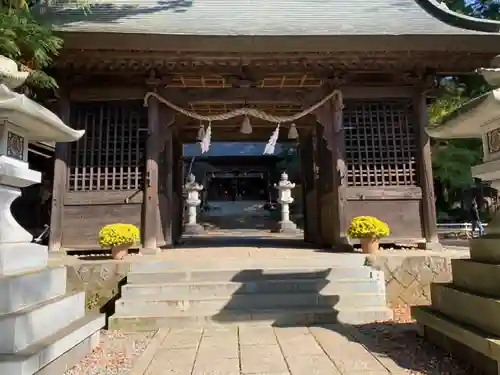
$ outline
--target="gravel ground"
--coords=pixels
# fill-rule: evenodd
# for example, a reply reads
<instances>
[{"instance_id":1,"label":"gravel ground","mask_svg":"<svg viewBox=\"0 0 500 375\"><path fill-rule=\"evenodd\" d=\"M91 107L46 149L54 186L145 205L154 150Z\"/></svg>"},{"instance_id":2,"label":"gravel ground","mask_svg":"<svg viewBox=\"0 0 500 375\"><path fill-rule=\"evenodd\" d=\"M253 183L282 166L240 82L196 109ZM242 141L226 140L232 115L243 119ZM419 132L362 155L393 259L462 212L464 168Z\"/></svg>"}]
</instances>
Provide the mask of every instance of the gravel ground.
<instances>
[{"instance_id":1,"label":"gravel ground","mask_svg":"<svg viewBox=\"0 0 500 375\"><path fill-rule=\"evenodd\" d=\"M101 343L99 347L86 357L77 365L67 371L64 375L125 375L129 373L135 361L143 352L154 335L154 332L143 332L126 334L119 331L107 331L103 330L101 333Z\"/></svg>"},{"instance_id":2,"label":"gravel ground","mask_svg":"<svg viewBox=\"0 0 500 375\"><path fill-rule=\"evenodd\" d=\"M359 331L370 339L362 343L375 355L380 355L390 358L410 375L470 375L475 374L474 369L452 358L449 354L418 336L412 323L377 323L358 327Z\"/></svg>"}]
</instances>

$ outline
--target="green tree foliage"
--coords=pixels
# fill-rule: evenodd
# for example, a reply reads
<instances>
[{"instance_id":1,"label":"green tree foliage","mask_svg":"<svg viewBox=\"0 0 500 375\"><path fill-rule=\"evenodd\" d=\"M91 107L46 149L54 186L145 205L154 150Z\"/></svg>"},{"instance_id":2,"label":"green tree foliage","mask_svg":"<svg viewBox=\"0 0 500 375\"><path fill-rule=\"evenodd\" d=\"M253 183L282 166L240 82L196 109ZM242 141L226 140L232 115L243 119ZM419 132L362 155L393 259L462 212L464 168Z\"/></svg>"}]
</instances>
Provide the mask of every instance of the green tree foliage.
<instances>
[{"instance_id":1,"label":"green tree foliage","mask_svg":"<svg viewBox=\"0 0 500 375\"><path fill-rule=\"evenodd\" d=\"M457 12L467 15L479 18L485 18L497 20L500 20L500 1L498 0L443 0L444 3L451 9Z\"/></svg>"},{"instance_id":2,"label":"green tree foliage","mask_svg":"<svg viewBox=\"0 0 500 375\"><path fill-rule=\"evenodd\" d=\"M30 4L23 1L4 0L0 0L0 54L8 57L16 61L21 69L26 70L31 72L27 82L29 86L45 88L56 88L57 84L54 78L47 75L44 71L50 64L53 58L61 48L63 43L62 39L56 36L50 25L45 25L36 20L30 10Z\"/></svg>"},{"instance_id":3,"label":"green tree foliage","mask_svg":"<svg viewBox=\"0 0 500 375\"><path fill-rule=\"evenodd\" d=\"M482 162L482 141L477 139L455 139L453 140L432 140L432 158L437 200L438 211L449 212L455 199L463 200L463 192L468 190L474 182L471 173L471 167ZM440 95L429 105L429 120L430 126L436 125L445 116L469 100L487 92L490 88L480 75L467 75L456 77L442 77ZM463 14L479 18L486 18L500 20L500 0L444 0L450 9Z\"/></svg>"},{"instance_id":4,"label":"green tree foliage","mask_svg":"<svg viewBox=\"0 0 500 375\"><path fill-rule=\"evenodd\" d=\"M434 177L439 179L440 183L449 189L463 189L471 186L473 179L471 173L471 166L475 165L480 163L482 158L481 140L475 139L459 139L435 144L433 148L433 167Z\"/></svg>"},{"instance_id":5,"label":"green tree foliage","mask_svg":"<svg viewBox=\"0 0 500 375\"><path fill-rule=\"evenodd\" d=\"M482 156L482 150L481 141L476 139L469 140L465 139L456 139L454 140L432 140L432 152L433 170L435 179L439 180L440 185L449 190L458 189L463 189L471 185L473 181L471 173L471 166L480 163ZM463 82L461 78L446 77L441 80L441 95L433 101L429 107L429 120L430 126L438 124L441 119L464 103L477 95L484 93L488 88L481 76L477 76L472 78L466 78L467 82Z\"/></svg>"}]
</instances>

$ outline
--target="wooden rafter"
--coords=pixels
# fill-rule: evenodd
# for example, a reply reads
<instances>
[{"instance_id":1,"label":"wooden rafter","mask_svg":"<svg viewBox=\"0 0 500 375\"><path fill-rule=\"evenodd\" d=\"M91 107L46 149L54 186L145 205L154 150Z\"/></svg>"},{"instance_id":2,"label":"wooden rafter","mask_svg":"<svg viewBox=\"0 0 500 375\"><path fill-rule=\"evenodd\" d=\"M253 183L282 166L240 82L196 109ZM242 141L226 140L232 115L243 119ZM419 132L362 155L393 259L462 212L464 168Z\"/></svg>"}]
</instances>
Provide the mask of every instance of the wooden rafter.
<instances>
[{"instance_id":1,"label":"wooden rafter","mask_svg":"<svg viewBox=\"0 0 500 375\"><path fill-rule=\"evenodd\" d=\"M83 71L95 73L101 72L110 75L119 75L137 73L146 73L153 69L161 75L177 74L214 75L237 75L242 73L242 66L252 71L259 71L259 75L302 73L307 72L313 76L324 78L341 71L358 72L380 72L405 71L430 68L445 74L470 72L479 66L487 66L495 54L489 53L427 52L368 52L308 53L269 54L259 55L188 53L142 52L132 51L128 52L80 50L65 50L54 64L55 68L70 71Z\"/></svg>"}]
</instances>

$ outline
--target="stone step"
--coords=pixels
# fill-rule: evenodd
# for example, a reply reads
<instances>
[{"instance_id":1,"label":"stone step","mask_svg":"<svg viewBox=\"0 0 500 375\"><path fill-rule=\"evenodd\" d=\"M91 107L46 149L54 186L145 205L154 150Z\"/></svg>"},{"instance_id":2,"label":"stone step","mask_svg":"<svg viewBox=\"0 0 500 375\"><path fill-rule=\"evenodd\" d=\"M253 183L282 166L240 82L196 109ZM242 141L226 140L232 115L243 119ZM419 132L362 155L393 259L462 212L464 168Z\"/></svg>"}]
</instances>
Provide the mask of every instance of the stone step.
<instances>
[{"instance_id":1,"label":"stone step","mask_svg":"<svg viewBox=\"0 0 500 375\"><path fill-rule=\"evenodd\" d=\"M48 267L41 270L6 276L0 276L0 314L9 313L65 294L66 290L66 267Z\"/></svg>"},{"instance_id":2,"label":"stone step","mask_svg":"<svg viewBox=\"0 0 500 375\"><path fill-rule=\"evenodd\" d=\"M428 307L419 306L412 308L412 315L417 321L420 328L420 332L424 334L426 339L441 347L448 352L467 362L472 363L474 367L481 370L485 373L492 373L496 374L500 366L500 339L496 336L477 329L469 325L464 325L433 309Z\"/></svg>"},{"instance_id":3,"label":"stone step","mask_svg":"<svg viewBox=\"0 0 500 375\"><path fill-rule=\"evenodd\" d=\"M19 310L15 312L0 315L0 353L14 353L24 349L36 342L44 339L62 329L73 322L83 317L85 313L85 292L75 292L45 301L42 303Z\"/></svg>"},{"instance_id":4,"label":"stone step","mask_svg":"<svg viewBox=\"0 0 500 375\"><path fill-rule=\"evenodd\" d=\"M174 270L159 270L142 271L132 270L127 277L128 284L161 284L171 282L184 282L188 281L197 282L217 281L222 282L240 282L272 280L323 279L333 280L348 279L361 279L380 278L380 272L369 267L361 266L354 267L311 268L307 269L303 268L249 269L214 270L210 269Z\"/></svg>"},{"instance_id":5,"label":"stone step","mask_svg":"<svg viewBox=\"0 0 500 375\"><path fill-rule=\"evenodd\" d=\"M483 330L500 336L500 300L498 299L477 295L458 289L452 284L431 284L432 307L436 310L460 322L471 325Z\"/></svg>"},{"instance_id":6,"label":"stone step","mask_svg":"<svg viewBox=\"0 0 500 375\"><path fill-rule=\"evenodd\" d=\"M46 246L44 246L32 243L5 243L0 245L0 275L8 275L40 269L46 267L48 262L48 250Z\"/></svg>"},{"instance_id":7,"label":"stone step","mask_svg":"<svg viewBox=\"0 0 500 375\"><path fill-rule=\"evenodd\" d=\"M116 313L124 315L170 315L188 311L202 315L208 312L215 314L226 310L267 309L312 306L343 308L360 308L374 306L385 306L385 294L355 294L333 295L320 295L316 293L289 293L283 294L275 293L273 294L239 294L222 297L191 299L187 297L163 299L155 297L129 299L123 298L116 301Z\"/></svg>"},{"instance_id":8,"label":"stone step","mask_svg":"<svg viewBox=\"0 0 500 375\"><path fill-rule=\"evenodd\" d=\"M243 230L247 229L254 230L273 230L277 223L276 218L263 215L256 216L252 216L248 214L236 215L212 216L209 214L201 214L198 220L202 225L207 225L210 227L222 229Z\"/></svg>"},{"instance_id":9,"label":"stone step","mask_svg":"<svg viewBox=\"0 0 500 375\"><path fill-rule=\"evenodd\" d=\"M99 341L99 331L105 324L105 316L102 314L90 314L77 320L50 336L14 354L0 354L0 374L33 375L56 375L65 373L67 369L71 367L98 345Z\"/></svg>"},{"instance_id":10,"label":"stone step","mask_svg":"<svg viewBox=\"0 0 500 375\"><path fill-rule=\"evenodd\" d=\"M290 279L286 280L272 280L254 281L241 283L233 282L186 282L155 284L128 284L123 286L121 290L122 297L127 299L131 298L154 297L157 299L170 299L214 297L226 296L236 294L254 294L312 292L331 295L345 293L383 293L383 284L376 280L370 279L340 280L332 282L326 279Z\"/></svg>"},{"instance_id":11,"label":"stone step","mask_svg":"<svg viewBox=\"0 0 500 375\"><path fill-rule=\"evenodd\" d=\"M159 272L188 271L194 269L208 270L212 271L219 270L269 270L269 271L281 269L305 273L313 271L323 271L330 268L343 267L360 267L365 265L366 259L366 255L359 253L317 253L312 257L301 256L279 257L274 257L238 259L239 258L227 259L191 259L188 265L174 258L171 260L155 260L132 263L130 270L132 272Z\"/></svg>"},{"instance_id":12,"label":"stone step","mask_svg":"<svg viewBox=\"0 0 500 375\"><path fill-rule=\"evenodd\" d=\"M215 315L200 315L188 313L180 313L170 316L155 315L145 316L136 316L115 314L109 318L109 329L119 329L135 331L152 330L163 327L179 328L192 327L204 327L214 325L238 325L257 324L279 326L338 323L351 324L363 324L381 321L386 321L392 318L392 311L385 307L374 307L358 309L346 309L336 310L331 308L309 307L283 309L231 311L225 311Z\"/></svg>"},{"instance_id":13,"label":"stone step","mask_svg":"<svg viewBox=\"0 0 500 375\"><path fill-rule=\"evenodd\" d=\"M500 255L498 251L498 239L493 237L483 236L473 239L470 243L470 258L475 261L480 262L495 264L500 264Z\"/></svg>"},{"instance_id":14,"label":"stone step","mask_svg":"<svg viewBox=\"0 0 500 375\"><path fill-rule=\"evenodd\" d=\"M468 291L500 298L500 265L486 263L482 263L466 259L452 259L452 266L453 284L458 287Z\"/></svg>"}]
</instances>

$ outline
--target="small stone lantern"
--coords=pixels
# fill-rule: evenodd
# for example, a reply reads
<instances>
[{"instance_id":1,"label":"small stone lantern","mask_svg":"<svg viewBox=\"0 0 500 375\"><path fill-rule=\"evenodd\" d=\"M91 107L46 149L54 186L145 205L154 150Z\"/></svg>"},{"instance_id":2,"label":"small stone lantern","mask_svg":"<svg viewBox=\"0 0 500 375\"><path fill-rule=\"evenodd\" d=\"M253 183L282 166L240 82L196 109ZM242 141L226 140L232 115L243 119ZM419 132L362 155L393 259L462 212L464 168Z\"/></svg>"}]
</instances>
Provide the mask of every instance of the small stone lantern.
<instances>
[{"instance_id":1,"label":"small stone lantern","mask_svg":"<svg viewBox=\"0 0 500 375\"><path fill-rule=\"evenodd\" d=\"M290 220L290 210L289 212L290 205L294 200L292 196L291 191L295 186L295 184L289 181L286 172L282 172L279 183L274 185L277 190L278 188L278 202L280 203L281 211L281 221L277 225L275 232L296 234L298 230L296 224Z\"/></svg>"},{"instance_id":2,"label":"small stone lantern","mask_svg":"<svg viewBox=\"0 0 500 375\"><path fill-rule=\"evenodd\" d=\"M184 187L187 196L186 203L188 210L188 218L187 222L184 227L184 232L187 234L199 234L204 231L203 227L197 223L197 208L201 203L200 197L200 193L203 189L203 186L197 183L193 174L188 175L188 180Z\"/></svg>"}]
</instances>

